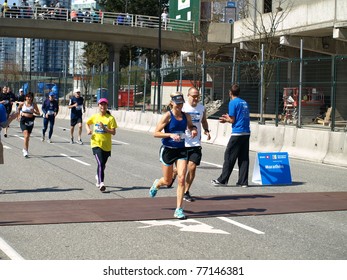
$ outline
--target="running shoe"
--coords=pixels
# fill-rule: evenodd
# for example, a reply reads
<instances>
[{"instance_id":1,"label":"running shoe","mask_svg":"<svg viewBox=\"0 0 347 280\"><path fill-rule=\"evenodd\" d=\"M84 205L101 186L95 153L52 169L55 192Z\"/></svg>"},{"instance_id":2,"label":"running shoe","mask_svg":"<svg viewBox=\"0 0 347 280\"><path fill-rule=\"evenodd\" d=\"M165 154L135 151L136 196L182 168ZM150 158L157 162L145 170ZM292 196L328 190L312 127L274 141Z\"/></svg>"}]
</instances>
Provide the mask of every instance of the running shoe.
<instances>
[{"instance_id":1,"label":"running shoe","mask_svg":"<svg viewBox=\"0 0 347 280\"><path fill-rule=\"evenodd\" d=\"M160 179L156 179L153 184L149 191L149 193L150 197L154 198L156 195L158 190L157 185L157 184L159 180Z\"/></svg>"},{"instance_id":2,"label":"running shoe","mask_svg":"<svg viewBox=\"0 0 347 280\"><path fill-rule=\"evenodd\" d=\"M22 151L23 152L23 156L27 158L29 157L28 152L28 150L27 152L24 148Z\"/></svg>"},{"instance_id":3,"label":"running shoe","mask_svg":"<svg viewBox=\"0 0 347 280\"><path fill-rule=\"evenodd\" d=\"M48 138L47 143L52 143L52 141L53 140L49 139Z\"/></svg>"},{"instance_id":4,"label":"running shoe","mask_svg":"<svg viewBox=\"0 0 347 280\"><path fill-rule=\"evenodd\" d=\"M184 195L183 197L183 201L184 200L188 202L194 202L195 200L190 194L188 190Z\"/></svg>"},{"instance_id":5,"label":"running shoe","mask_svg":"<svg viewBox=\"0 0 347 280\"><path fill-rule=\"evenodd\" d=\"M42 137L41 141L44 142L45 140L45 136L42 136Z\"/></svg>"},{"instance_id":6,"label":"running shoe","mask_svg":"<svg viewBox=\"0 0 347 280\"><path fill-rule=\"evenodd\" d=\"M167 184L167 188L171 188L177 176L177 174L174 176L173 177L172 181L168 186Z\"/></svg>"},{"instance_id":7,"label":"running shoe","mask_svg":"<svg viewBox=\"0 0 347 280\"><path fill-rule=\"evenodd\" d=\"M79 139L75 142L78 144L83 145L83 143L81 139Z\"/></svg>"},{"instance_id":8,"label":"running shoe","mask_svg":"<svg viewBox=\"0 0 347 280\"><path fill-rule=\"evenodd\" d=\"M174 213L174 217L180 219L186 219L186 217L183 211L183 208L177 208Z\"/></svg>"},{"instance_id":9,"label":"running shoe","mask_svg":"<svg viewBox=\"0 0 347 280\"><path fill-rule=\"evenodd\" d=\"M212 181L211 179L211 184L213 184L215 186L223 186L226 184L220 183L217 179L213 179Z\"/></svg>"},{"instance_id":10,"label":"running shoe","mask_svg":"<svg viewBox=\"0 0 347 280\"><path fill-rule=\"evenodd\" d=\"M73 144L74 144L74 138L71 138L70 143Z\"/></svg>"},{"instance_id":11,"label":"running shoe","mask_svg":"<svg viewBox=\"0 0 347 280\"><path fill-rule=\"evenodd\" d=\"M106 188L107 187L105 187L103 182L101 182L99 186L99 188L101 192L105 192Z\"/></svg>"}]
</instances>

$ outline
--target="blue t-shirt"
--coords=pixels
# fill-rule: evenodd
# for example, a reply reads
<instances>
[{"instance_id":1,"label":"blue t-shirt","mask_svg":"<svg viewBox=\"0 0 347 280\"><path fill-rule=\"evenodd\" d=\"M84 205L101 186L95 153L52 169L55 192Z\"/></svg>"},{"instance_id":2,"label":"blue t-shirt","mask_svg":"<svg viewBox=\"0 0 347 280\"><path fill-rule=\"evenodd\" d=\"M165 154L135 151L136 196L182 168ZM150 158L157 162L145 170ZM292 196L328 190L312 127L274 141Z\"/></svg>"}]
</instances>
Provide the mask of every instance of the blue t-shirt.
<instances>
[{"instance_id":1,"label":"blue t-shirt","mask_svg":"<svg viewBox=\"0 0 347 280\"><path fill-rule=\"evenodd\" d=\"M3 123L5 123L7 120L7 114L5 106L2 104L0 104L0 124Z\"/></svg>"},{"instance_id":2,"label":"blue t-shirt","mask_svg":"<svg viewBox=\"0 0 347 280\"><path fill-rule=\"evenodd\" d=\"M238 97L229 101L229 116L235 117L235 121L232 125L232 134L249 134L250 132L250 119L249 108L247 102L242 99Z\"/></svg>"},{"instance_id":3,"label":"blue t-shirt","mask_svg":"<svg viewBox=\"0 0 347 280\"><path fill-rule=\"evenodd\" d=\"M184 113L182 113L183 115L183 119L181 120L177 120L174 116L170 110L170 112L171 116L170 121L164 128L165 133L169 133L180 134L181 136L181 140L179 141L175 141L171 138L163 138L162 140L162 144L167 147L176 148L184 148L185 146L185 140L184 135L185 137L185 131L187 127L187 119Z\"/></svg>"},{"instance_id":4,"label":"blue t-shirt","mask_svg":"<svg viewBox=\"0 0 347 280\"><path fill-rule=\"evenodd\" d=\"M79 118L82 117L83 111L83 107L84 101L83 97L78 97L73 96L70 100L69 105L75 105L73 104L77 103L77 107L75 107L71 108L71 119Z\"/></svg>"}]
</instances>

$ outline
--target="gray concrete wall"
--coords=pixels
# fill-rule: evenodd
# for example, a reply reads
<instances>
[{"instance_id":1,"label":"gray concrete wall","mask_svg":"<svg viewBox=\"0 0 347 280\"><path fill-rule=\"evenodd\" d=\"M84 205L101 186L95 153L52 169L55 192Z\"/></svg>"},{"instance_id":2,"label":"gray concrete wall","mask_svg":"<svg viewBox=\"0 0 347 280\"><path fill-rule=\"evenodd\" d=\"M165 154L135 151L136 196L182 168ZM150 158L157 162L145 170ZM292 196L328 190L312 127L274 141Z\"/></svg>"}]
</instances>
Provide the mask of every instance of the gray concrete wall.
<instances>
[{"instance_id":1,"label":"gray concrete wall","mask_svg":"<svg viewBox=\"0 0 347 280\"><path fill-rule=\"evenodd\" d=\"M251 122L251 129L250 150L258 152L288 152L290 157L304 160L329 164L347 167L347 132L333 132L329 130L306 129L286 126L278 127L271 125L260 125L255 122ZM119 110L110 112L115 117L119 127L123 128L148 132L154 132L157 123L162 116L159 114L153 114L152 112L130 111ZM205 135L202 136L202 141L207 143L226 146L230 137L232 127L228 124L222 124L217 120L208 119L209 127L211 131L211 140L207 141ZM66 106L62 106L57 118L70 119L69 110ZM84 116L85 119L97 112L98 108L88 108Z\"/></svg>"}]
</instances>

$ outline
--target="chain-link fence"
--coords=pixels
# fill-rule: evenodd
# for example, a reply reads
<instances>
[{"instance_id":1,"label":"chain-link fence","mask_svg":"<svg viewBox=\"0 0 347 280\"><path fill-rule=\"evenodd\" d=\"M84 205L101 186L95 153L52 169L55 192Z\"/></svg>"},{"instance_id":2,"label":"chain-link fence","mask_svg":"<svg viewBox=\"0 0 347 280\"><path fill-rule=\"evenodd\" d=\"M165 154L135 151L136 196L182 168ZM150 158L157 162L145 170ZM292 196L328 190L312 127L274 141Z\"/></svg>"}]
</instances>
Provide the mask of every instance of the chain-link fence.
<instances>
[{"instance_id":1,"label":"chain-link fence","mask_svg":"<svg viewBox=\"0 0 347 280\"><path fill-rule=\"evenodd\" d=\"M38 97L42 98L47 95L52 85L57 85L59 92L59 99L61 104L66 104L76 87L80 87L88 107L96 104L100 89L104 89L114 103L110 106L116 109L137 110L160 112L165 108L169 101L169 94L175 91L182 91L185 95L190 87L195 86L202 92L202 102L207 106L218 100L222 103L221 109L225 114L229 98L228 91L233 81L241 85L241 97L249 103L252 118L257 119L262 123L272 122L278 125L311 126L335 130L346 130L347 118L347 57L343 56L314 58L272 60L261 63L253 62L218 63L201 65L194 67L170 67L160 69L160 98L158 94L158 69L146 69L142 67L133 67L121 70L115 78L115 73L107 72L84 75L49 77L31 75L31 80L22 80L17 82L7 83L16 92L26 84ZM111 96L113 84L114 80L118 81L118 94ZM218 116L219 112L216 112L214 116ZM263 68L264 74L260 75Z\"/></svg>"}]
</instances>

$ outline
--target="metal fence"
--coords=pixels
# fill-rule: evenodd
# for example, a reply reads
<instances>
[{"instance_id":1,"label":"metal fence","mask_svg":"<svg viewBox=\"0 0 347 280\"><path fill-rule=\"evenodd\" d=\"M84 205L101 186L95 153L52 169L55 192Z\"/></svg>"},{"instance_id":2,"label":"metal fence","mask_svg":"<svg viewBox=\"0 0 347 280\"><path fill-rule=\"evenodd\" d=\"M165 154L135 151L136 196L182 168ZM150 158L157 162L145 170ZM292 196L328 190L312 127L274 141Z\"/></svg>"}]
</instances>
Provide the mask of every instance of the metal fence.
<instances>
[{"instance_id":1,"label":"metal fence","mask_svg":"<svg viewBox=\"0 0 347 280\"><path fill-rule=\"evenodd\" d=\"M271 66L272 73L262 92L261 88L260 69L259 63L249 62L224 63L200 65L193 67L172 67L160 69L161 73L161 90L160 103L158 107L157 69L145 69L140 67L128 69L122 69L118 74L118 96L113 96L113 104L109 104L116 109L137 110L160 112L166 105L167 96L173 91L182 91L185 95L189 87L194 86L198 87L202 93L202 101L207 107L212 101L221 100L225 112L229 99L228 90L233 81L241 85L242 96L249 104L252 118L257 119L262 123L274 123L278 125L288 125L300 127L307 126L338 131L346 131L347 125L347 56L342 56L331 57L278 60L263 62ZM61 103L65 105L71 95L74 87L80 87L89 107L96 104L98 89L105 89L111 92L110 88L115 86L109 82L116 73L104 72L87 76L47 77L31 75L31 80L23 80L13 83L8 83L16 92L26 83L30 83L30 90L42 96L38 89L39 83L56 84L59 89L59 98ZM261 99L266 100L263 108ZM44 93L47 94L47 88Z\"/></svg>"},{"instance_id":2,"label":"metal fence","mask_svg":"<svg viewBox=\"0 0 347 280\"><path fill-rule=\"evenodd\" d=\"M132 27L151 28L159 28L159 17L154 16L140 15L125 13L117 13L92 10L85 10L81 11L62 8L42 7L29 7L25 6L17 9L10 9L1 17L21 19L21 18L37 20L53 20L66 21L90 24L90 23L112 25L119 25ZM168 18L162 21L162 29L164 30L194 33L195 27L192 21Z\"/></svg>"}]
</instances>

